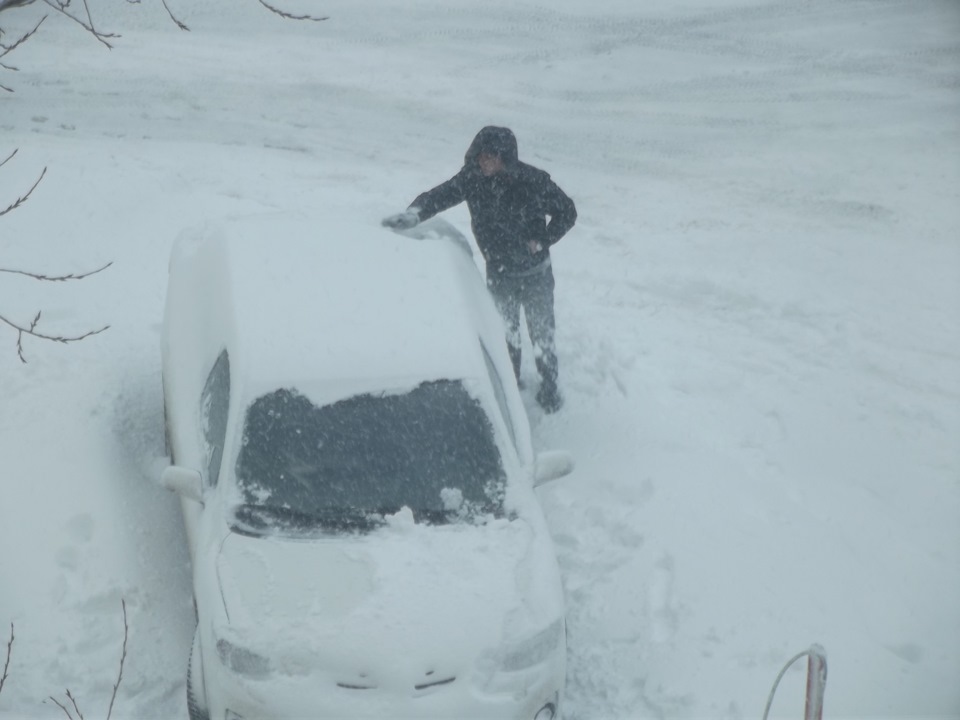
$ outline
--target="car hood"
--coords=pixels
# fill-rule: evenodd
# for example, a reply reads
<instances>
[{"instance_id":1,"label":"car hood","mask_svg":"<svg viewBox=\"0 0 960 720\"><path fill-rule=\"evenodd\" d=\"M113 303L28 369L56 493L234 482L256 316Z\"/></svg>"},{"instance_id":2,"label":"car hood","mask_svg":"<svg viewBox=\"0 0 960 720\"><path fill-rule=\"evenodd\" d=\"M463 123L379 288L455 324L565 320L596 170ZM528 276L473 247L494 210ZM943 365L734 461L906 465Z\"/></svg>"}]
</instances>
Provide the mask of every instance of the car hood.
<instances>
[{"instance_id":1,"label":"car hood","mask_svg":"<svg viewBox=\"0 0 960 720\"><path fill-rule=\"evenodd\" d=\"M308 540L271 537L254 538L231 533L223 540L217 560L217 572L232 641L269 658L275 671L297 675L331 667L348 674L343 683L361 684L369 677L394 677L399 673L412 675L407 681L456 674L505 639L528 636L562 614L562 594L551 545L545 529L520 520L497 520L484 525L422 526L410 521L395 522L372 534Z\"/></svg>"}]
</instances>

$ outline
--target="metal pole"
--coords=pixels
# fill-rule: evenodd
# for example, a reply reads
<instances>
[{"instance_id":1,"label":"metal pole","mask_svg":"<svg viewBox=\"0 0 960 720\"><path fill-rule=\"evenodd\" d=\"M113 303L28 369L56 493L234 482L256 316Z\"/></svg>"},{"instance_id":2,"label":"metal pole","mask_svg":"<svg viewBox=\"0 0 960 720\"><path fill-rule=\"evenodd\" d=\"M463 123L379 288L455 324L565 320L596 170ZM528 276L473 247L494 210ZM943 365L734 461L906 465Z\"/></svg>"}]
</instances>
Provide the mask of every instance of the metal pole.
<instances>
[{"instance_id":1,"label":"metal pole","mask_svg":"<svg viewBox=\"0 0 960 720\"><path fill-rule=\"evenodd\" d=\"M826 680L827 676L827 664L825 651L823 647L815 644L808 650L808 670L806 694L806 703L804 720L822 720L823 706Z\"/></svg>"}]
</instances>

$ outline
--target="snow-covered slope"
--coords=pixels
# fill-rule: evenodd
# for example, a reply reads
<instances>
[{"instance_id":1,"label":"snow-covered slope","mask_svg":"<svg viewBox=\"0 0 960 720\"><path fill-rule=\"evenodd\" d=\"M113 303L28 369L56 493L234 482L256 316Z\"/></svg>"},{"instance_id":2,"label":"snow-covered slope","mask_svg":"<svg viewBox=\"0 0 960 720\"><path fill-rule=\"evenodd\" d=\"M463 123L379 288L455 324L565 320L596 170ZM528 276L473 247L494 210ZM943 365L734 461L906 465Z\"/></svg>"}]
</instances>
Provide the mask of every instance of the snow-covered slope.
<instances>
[{"instance_id":1,"label":"snow-covered slope","mask_svg":"<svg viewBox=\"0 0 960 720\"><path fill-rule=\"evenodd\" d=\"M170 6L193 30L179 33L157 3L144 6L90 2L105 29L122 33L111 52L74 26L51 18L11 59L21 70L0 75L17 92L0 97L0 159L20 150L0 171L0 209L21 195L47 166L47 175L24 206L0 218L0 267L56 274L114 265L83 282L47 283L0 272L0 316L24 324L42 309L39 330L70 335L110 323L109 331L71 346L22 340L27 365L17 359L16 332L0 323L0 638L14 622L16 638L0 705L2 717L63 717L49 697L70 688L87 718L105 716L120 659L125 598L131 636L113 718L185 718L184 673L193 624L188 563L177 499L149 481L150 465L163 450L158 340L169 250L182 228L241 210L348 208L372 224L454 173L474 132L491 122L515 129L522 158L547 170L577 202L581 220L554 251L563 412L544 418L528 396L537 447L572 450L578 470L541 491L563 570L569 610L568 719L759 718L772 680L787 657L816 641L828 650L827 718L960 717L960 85L960 9L955 2L604 0L597 2L334 0L309 5L332 18L325 23L292 23L241 0ZM803 672L788 673L773 709L778 717L801 717ZM33 25L41 6L4 12L5 41ZM467 233L467 211L458 207L445 217ZM536 386L529 351L523 373Z\"/></svg>"}]
</instances>

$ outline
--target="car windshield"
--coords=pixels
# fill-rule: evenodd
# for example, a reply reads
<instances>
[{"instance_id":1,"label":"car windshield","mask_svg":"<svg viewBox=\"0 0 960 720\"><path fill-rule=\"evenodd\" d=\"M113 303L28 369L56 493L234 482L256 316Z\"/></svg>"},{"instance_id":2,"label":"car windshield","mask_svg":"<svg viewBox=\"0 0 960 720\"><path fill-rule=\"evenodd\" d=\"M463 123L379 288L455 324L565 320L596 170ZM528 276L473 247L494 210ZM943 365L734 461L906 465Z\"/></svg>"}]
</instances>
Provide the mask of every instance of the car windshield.
<instances>
[{"instance_id":1,"label":"car windshield","mask_svg":"<svg viewBox=\"0 0 960 720\"><path fill-rule=\"evenodd\" d=\"M479 402L468 394L461 381L429 381L404 394L362 394L319 407L293 389L279 389L256 399L247 410L235 475L243 501L234 511L234 529L246 533L367 531L385 523L384 516L409 507L418 523L480 522L491 516L502 516L506 477L490 421Z\"/></svg>"}]
</instances>

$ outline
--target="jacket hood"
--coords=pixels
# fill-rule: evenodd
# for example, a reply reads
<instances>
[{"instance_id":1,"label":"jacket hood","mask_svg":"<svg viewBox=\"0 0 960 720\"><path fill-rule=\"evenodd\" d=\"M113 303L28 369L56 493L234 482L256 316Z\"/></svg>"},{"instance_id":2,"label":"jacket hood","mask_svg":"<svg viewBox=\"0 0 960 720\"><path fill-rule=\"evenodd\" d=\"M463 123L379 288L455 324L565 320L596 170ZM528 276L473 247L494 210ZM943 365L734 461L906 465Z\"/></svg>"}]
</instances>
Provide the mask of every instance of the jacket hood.
<instances>
[{"instance_id":1,"label":"jacket hood","mask_svg":"<svg viewBox=\"0 0 960 720\"><path fill-rule=\"evenodd\" d=\"M464 164L469 165L475 163L478 156L484 152L497 155L501 158L505 166L510 167L518 162L518 149L515 135L509 128L492 126L487 126L480 130L472 142L465 156Z\"/></svg>"}]
</instances>

